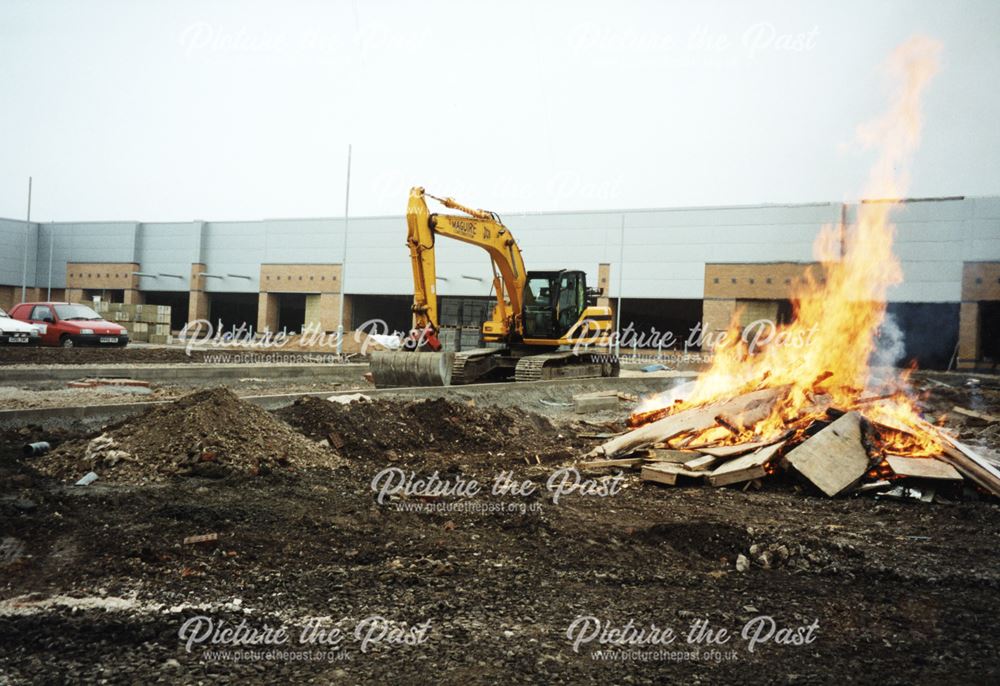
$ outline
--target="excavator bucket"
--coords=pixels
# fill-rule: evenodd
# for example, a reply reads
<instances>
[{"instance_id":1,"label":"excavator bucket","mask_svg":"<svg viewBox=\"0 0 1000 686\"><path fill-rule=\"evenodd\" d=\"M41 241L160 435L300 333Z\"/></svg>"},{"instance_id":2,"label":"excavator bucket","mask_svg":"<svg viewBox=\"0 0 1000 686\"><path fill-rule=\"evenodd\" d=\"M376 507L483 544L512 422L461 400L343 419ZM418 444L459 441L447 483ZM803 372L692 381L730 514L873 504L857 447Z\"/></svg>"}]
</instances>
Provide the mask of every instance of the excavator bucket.
<instances>
[{"instance_id":1,"label":"excavator bucket","mask_svg":"<svg viewBox=\"0 0 1000 686\"><path fill-rule=\"evenodd\" d=\"M373 353L370 365L376 388L392 388L416 386L447 386L451 384L451 377L455 356L454 352L379 351Z\"/></svg>"}]
</instances>

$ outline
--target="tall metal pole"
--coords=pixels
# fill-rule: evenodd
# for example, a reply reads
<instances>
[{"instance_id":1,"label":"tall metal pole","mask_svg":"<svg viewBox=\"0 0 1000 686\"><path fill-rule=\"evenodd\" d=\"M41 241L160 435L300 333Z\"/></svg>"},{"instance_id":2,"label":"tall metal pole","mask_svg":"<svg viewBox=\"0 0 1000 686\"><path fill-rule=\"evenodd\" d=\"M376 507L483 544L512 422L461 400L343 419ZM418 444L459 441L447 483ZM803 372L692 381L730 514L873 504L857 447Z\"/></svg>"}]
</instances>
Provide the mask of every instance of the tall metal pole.
<instances>
[{"instance_id":1,"label":"tall metal pole","mask_svg":"<svg viewBox=\"0 0 1000 686\"><path fill-rule=\"evenodd\" d=\"M620 359L621 327L622 295L624 268L625 225L625 215L622 215L621 221L620 238L620 253L619 266L618 295L615 315L616 319L615 328L616 333L615 350L615 357Z\"/></svg>"},{"instance_id":2,"label":"tall metal pole","mask_svg":"<svg viewBox=\"0 0 1000 686\"><path fill-rule=\"evenodd\" d=\"M51 301L53 259L54 243L54 226L50 221L49 228L50 233L49 252L48 276L47 293L46 301Z\"/></svg>"},{"instance_id":3,"label":"tall metal pole","mask_svg":"<svg viewBox=\"0 0 1000 686\"><path fill-rule=\"evenodd\" d=\"M29 175L28 185L27 216L24 237L24 247L23 262L22 279L21 300L22 303L26 302L27 269L28 263L28 253L30 230L32 183L32 177Z\"/></svg>"},{"instance_id":4,"label":"tall metal pole","mask_svg":"<svg viewBox=\"0 0 1000 686\"><path fill-rule=\"evenodd\" d=\"M342 354L343 346L345 301L346 297L346 275L348 237L349 209L352 146L350 143L348 147L347 170L345 200L343 243L340 276L340 293L336 352L338 356Z\"/></svg>"}]
</instances>

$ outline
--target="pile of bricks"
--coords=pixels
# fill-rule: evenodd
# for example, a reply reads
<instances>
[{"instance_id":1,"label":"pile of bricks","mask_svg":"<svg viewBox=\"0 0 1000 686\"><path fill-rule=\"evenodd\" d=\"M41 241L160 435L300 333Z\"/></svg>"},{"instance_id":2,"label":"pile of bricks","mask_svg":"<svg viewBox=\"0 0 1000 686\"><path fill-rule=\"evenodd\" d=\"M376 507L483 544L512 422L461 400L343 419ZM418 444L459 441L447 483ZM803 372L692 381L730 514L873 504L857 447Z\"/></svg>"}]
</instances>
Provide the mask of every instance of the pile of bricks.
<instances>
[{"instance_id":1,"label":"pile of bricks","mask_svg":"<svg viewBox=\"0 0 1000 686\"><path fill-rule=\"evenodd\" d=\"M171 312L171 306L158 305L113 303L102 301L93 304L87 303L108 320L121 324L129 330L130 341L137 342L145 342L157 344L168 344L173 342L170 330Z\"/></svg>"}]
</instances>

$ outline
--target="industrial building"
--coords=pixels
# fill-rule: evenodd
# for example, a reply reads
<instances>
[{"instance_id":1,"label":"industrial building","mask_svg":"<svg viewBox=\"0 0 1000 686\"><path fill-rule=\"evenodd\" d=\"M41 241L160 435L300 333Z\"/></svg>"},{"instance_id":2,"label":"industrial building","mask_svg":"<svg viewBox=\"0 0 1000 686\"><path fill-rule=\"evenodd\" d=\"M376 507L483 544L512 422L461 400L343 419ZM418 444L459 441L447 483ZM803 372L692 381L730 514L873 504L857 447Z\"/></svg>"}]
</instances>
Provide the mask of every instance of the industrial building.
<instances>
[{"instance_id":1,"label":"industrial building","mask_svg":"<svg viewBox=\"0 0 1000 686\"><path fill-rule=\"evenodd\" d=\"M337 329L342 296L346 329L376 318L401 331L409 326L412 287L403 216L351 217L345 243L343 218L170 222L68 222L32 223L0 218L0 307L20 301L23 279L27 298L80 301L97 296L117 302L171 305L175 330L192 320L205 319L227 328L245 323L257 329L297 331L311 321L330 332ZM813 241L822 226L850 224L858 209L855 204L827 202L804 204L528 213L501 215L521 246L529 269L582 268L613 304L622 296L622 320L642 330L674 331L682 340L697 322L710 332L724 329L738 307L746 320L789 316L788 290L813 260ZM1000 197L908 199L893 214L897 229L895 252L902 264L905 280L890 291L889 309L905 335L907 355L930 367L994 365L1000 354ZM474 328L484 318L492 282L488 259L479 249L451 241L439 241L439 284L444 326Z\"/></svg>"}]
</instances>

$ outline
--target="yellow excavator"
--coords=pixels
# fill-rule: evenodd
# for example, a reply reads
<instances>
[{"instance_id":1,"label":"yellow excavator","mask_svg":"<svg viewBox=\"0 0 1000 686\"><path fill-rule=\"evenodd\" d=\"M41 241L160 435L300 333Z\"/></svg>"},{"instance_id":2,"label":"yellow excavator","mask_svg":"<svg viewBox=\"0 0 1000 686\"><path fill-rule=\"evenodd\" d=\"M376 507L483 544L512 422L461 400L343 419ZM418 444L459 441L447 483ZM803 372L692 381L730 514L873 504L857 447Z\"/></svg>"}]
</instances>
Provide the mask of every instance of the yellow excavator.
<instances>
[{"instance_id":1,"label":"yellow excavator","mask_svg":"<svg viewBox=\"0 0 1000 686\"><path fill-rule=\"evenodd\" d=\"M422 187L411 188L407 210L408 244L414 280L413 328L398 350L373 352L371 365L376 387L441 386L505 380L529 381L566 377L618 376L619 366L606 346L613 325L610 307L595 305L601 291L587 288L585 272L576 270L540 271L526 272L519 245L496 213L467 207L450 198L440 198L426 193ZM438 336L440 325L436 286L435 240L440 235L484 248L491 261L496 302L490 318L481 325L481 348L458 352L444 352ZM427 196L464 215L431 213L426 203Z\"/></svg>"}]
</instances>

